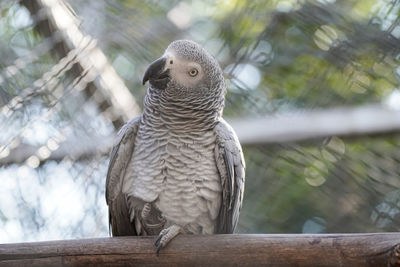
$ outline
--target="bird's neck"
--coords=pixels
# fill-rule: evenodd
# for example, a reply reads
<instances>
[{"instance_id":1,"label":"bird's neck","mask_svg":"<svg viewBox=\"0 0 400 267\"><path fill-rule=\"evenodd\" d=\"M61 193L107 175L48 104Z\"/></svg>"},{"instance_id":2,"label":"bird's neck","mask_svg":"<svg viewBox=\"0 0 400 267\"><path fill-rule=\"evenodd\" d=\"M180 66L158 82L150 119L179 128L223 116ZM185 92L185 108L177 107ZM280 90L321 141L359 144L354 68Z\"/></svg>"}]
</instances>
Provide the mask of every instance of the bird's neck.
<instances>
[{"instance_id":1,"label":"bird's neck","mask_svg":"<svg viewBox=\"0 0 400 267\"><path fill-rule=\"evenodd\" d=\"M195 97L188 97L183 99L175 97L165 92L153 88L149 88L144 101L144 109L142 118L142 122L153 127L164 127L176 131L204 131L213 129L221 116L224 104L224 95L216 93L213 95L212 93L206 97L199 98Z\"/></svg>"}]
</instances>

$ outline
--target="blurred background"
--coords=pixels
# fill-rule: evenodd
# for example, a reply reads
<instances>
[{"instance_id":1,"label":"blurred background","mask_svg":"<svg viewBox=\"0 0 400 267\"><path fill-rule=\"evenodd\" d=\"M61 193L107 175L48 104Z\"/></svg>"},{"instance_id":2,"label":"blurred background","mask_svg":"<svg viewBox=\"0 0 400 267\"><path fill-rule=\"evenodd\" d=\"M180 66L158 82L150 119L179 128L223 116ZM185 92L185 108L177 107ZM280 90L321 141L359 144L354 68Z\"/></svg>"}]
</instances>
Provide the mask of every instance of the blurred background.
<instances>
[{"instance_id":1,"label":"blurred background","mask_svg":"<svg viewBox=\"0 0 400 267\"><path fill-rule=\"evenodd\" d=\"M245 196L237 233L319 233L400 231L400 0L339 0L203 1L67 0L0 0L0 243L108 236L107 211L104 194L104 186L110 148L114 134L125 121L140 114L146 88L140 84L146 65L160 56L171 41L178 39L191 39L201 44L218 59L225 73L228 88L225 115L237 132L242 143L247 164Z\"/></svg>"}]
</instances>

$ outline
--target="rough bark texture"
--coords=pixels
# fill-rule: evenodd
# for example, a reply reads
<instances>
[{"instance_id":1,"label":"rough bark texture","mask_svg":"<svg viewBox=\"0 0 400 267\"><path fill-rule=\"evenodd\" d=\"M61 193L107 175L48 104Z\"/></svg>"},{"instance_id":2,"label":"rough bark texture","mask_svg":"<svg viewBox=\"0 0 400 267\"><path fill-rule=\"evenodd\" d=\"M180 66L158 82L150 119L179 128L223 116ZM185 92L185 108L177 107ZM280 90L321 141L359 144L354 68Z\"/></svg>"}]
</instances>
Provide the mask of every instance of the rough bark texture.
<instances>
[{"instance_id":1,"label":"rough bark texture","mask_svg":"<svg viewBox=\"0 0 400 267\"><path fill-rule=\"evenodd\" d=\"M164 265L169 266L400 266L400 233L372 233L370 234L314 234L262 235L223 235L199 236L193 235L179 236L156 256L154 246L154 237L130 237L71 240L30 243L6 244L0 245L0 266L125 266L129 265L144 266Z\"/></svg>"}]
</instances>

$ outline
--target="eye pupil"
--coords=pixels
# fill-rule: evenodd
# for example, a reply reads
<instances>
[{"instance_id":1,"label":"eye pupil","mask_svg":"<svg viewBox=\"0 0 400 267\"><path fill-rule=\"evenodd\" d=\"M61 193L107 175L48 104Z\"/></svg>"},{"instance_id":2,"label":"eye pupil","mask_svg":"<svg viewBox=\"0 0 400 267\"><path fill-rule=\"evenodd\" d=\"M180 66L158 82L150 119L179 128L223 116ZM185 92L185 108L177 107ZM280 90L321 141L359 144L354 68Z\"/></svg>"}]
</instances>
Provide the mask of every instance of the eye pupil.
<instances>
[{"instance_id":1,"label":"eye pupil","mask_svg":"<svg viewBox=\"0 0 400 267\"><path fill-rule=\"evenodd\" d=\"M198 74L198 70L197 69L193 69L189 71L189 75L193 77L197 75Z\"/></svg>"}]
</instances>

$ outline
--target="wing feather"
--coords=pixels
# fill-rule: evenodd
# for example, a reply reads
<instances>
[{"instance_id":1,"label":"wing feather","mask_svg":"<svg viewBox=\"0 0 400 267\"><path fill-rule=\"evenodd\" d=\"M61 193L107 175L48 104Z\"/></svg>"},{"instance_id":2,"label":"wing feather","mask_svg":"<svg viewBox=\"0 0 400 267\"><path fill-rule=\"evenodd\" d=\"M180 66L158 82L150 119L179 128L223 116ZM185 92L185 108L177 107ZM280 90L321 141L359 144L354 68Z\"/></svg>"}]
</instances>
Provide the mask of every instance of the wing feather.
<instances>
[{"instance_id":1,"label":"wing feather","mask_svg":"<svg viewBox=\"0 0 400 267\"><path fill-rule=\"evenodd\" d=\"M106 201L109 208L109 225L114 236L123 235L137 235L135 228L137 228L132 222L135 215L128 200L127 196L123 194L121 190L126 169L131 159L132 153L135 147L135 142L136 136L139 126L140 117L137 117L126 123L119 131L110 155L110 161L107 174L106 183Z\"/></svg>"},{"instance_id":2,"label":"wing feather","mask_svg":"<svg viewBox=\"0 0 400 267\"><path fill-rule=\"evenodd\" d=\"M245 164L241 147L237 137L233 130L225 120L221 120L216 127L217 142L215 152L216 163L218 168L221 179L222 191L222 202L219 214L216 233L233 233L236 227L238 220L243 198L245 175Z\"/></svg>"}]
</instances>

